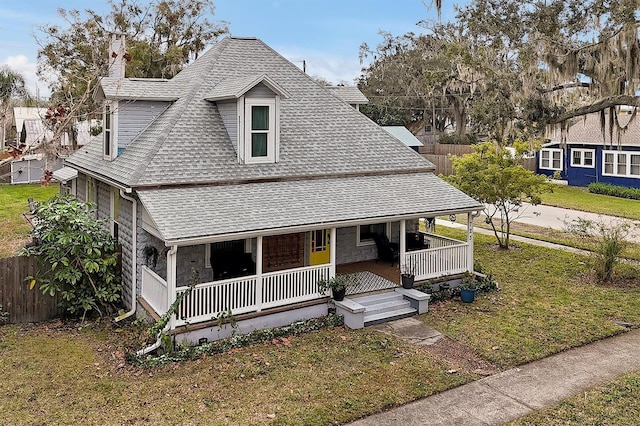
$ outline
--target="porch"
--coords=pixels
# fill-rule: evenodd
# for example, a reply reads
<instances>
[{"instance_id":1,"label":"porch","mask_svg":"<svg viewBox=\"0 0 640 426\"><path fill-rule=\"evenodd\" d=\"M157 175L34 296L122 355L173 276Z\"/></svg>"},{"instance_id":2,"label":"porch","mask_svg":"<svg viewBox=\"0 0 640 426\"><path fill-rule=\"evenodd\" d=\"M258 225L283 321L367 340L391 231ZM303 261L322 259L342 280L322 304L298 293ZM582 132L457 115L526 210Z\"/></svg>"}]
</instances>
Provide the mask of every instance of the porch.
<instances>
[{"instance_id":1,"label":"porch","mask_svg":"<svg viewBox=\"0 0 640 426\"><path fill-rule=\"evenodd\" d=\"M358 277L356 285L350 288L346 294L355 295L396 287L400 282L400 271L403 265L412 264L418 281L461 273L473 267L469 249L469 243L423 232L421 236L427 248L400 252L400 265L378 260L372 260L336 265L334 252L327 264L299 267L270 272L262 272L260 266L250 275L206 282L197 284L190 293L184 296L172 321L172 328L211 320L217 316L230 311L235 316L252 313L257 314L270 309L298 305L305 302L317 301L321 304L328 296L319 292L317 282L336 274L353 274ZM146 266L142 266L142 281L141 296L158 315L164 314L173 300L188 290L189 286L178 286L172 291L167 281ZM168 272L175 271L169 252L167 263ZM406 247L406 237L400 236L402 247ZM335 240L330 246L335 247Z\"/></svg>"}]
</instances>

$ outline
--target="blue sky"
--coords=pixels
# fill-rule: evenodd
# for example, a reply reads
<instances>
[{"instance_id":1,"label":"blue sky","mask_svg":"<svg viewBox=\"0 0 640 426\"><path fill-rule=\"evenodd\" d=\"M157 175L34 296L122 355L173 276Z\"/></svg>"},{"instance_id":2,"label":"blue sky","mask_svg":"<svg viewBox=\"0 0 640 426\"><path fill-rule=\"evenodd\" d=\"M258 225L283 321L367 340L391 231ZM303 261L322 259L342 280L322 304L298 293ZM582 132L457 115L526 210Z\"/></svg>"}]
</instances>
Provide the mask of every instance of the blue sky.
<instances>
[{"instance_id":1,"label":"blue sky","mask_svg":"<svg viewBox=\"0 0 640 426\"><path fill-rule=\"evenodd\" d=\"M364 41L374 48L381 40L380 30L400 35L410 31L421 32L422 28L415 25L421 20L435 20L437 16L435 9L429 0L214 0L216 8L214 20L227 21L232 35L258 37L291 61L302 67L302 60L306 61L308 74L322 77L335 84L345 81L351 85L360 73L361 67L358 56L360 46ZM62 24L56 12L56 8L75 9L91 8L104 14L109 10L106 1L72 0L53 1L49 0L0 0L0 65L8 65L24 74L33 95L37 86L41 95L45 96L49 93L45 83L38 82L35 74L38 46L33 36L39 24ZM445 0L443 10L443 21L453 16L453 3Z\"/></svg>"}]
</instances>

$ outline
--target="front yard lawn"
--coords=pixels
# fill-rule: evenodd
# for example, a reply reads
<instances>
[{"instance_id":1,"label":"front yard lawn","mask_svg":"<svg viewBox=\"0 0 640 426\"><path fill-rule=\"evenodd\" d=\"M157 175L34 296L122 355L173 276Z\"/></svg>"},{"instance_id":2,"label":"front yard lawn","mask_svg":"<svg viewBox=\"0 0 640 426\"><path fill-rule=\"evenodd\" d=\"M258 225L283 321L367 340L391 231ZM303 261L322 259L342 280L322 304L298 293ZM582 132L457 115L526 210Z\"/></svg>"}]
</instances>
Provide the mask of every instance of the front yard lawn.
<instances>
[{"instance_id":1,"label":"front yard lawn","mask_svg":"<svg viewBox=\"0 0 640 426\"><path fill-rule=\"evenodd\" d=\"M0 185L0 222L0 258L13 256L18 249L22 247L27 240L27 235L31 228L28 223L22 215L29 210L27 199L31 197L37 202L45 201L49 199L59 192L57 184L44 187L37 184L27 184L23 185Z\"/></svg>"},{"instance_id":2,"label":"front yard lawn","mask_svg":"<svg viewBox=\"0 0 640 426\"><path fill-rule=\"evenodd\" d=\"M124 424L299 424L322 425L348 422L479 378L481 373L453 367L445 353L417 346L371 330L326 329L290 339L282 339L188 362L167 365L149 370L128 366L124 360L125 342L130 342L133 326L117 332L108 324L81 327L77 324L49 323L35 326L7 325L0 327L0 394L5 395L0 406L0 417L7 424ZM502 287L500 292L480 294L472 305L455 300L431 306L428 313L418 318L455 339L459 348L480 356L501 368L507 368L624 331L614 320L640 324L640 288L636 283L638 270L626 265L620 270L630 278L617 288L590 284L585 258L554 250L518 243L508 252L497 250L492 237L476 235L476 257L487 271L493 272ZM439 232L462 239L464 232L439 227Z\"/></svg>"},{"instance_id":3,"label":"front yard lawn","mask_svg":"<svg viewBox=\"0 0 640 426\"><path fill-rule=\"evenodd\" d=\"M466 345L482 357L500 367L509 368L621 332L625 329L613 322L618 321L640 324L640 284L637 279L639 274L638 268L630 265L619 265L618 273L621 278L616 287L593 284L588 268L588 258L566 252L515 242L509 252L498 250L492 236L476 235L475 256L488 272L492 272L502 288L498 293L481 294L475 303L467 305L455 300L430 307L429 313L420 317L424 322ZM439 232L460 239L464 237L464 231L440 227Z\"/></svg>"},{"instance_id":4,"label":"front yard lawn","mask_svg":"<svg viewBox=\"0 0 640 426\"><path fill-rule=\"evenodd\" d=\"M553 193L542 193L542 203L546 205L591 212L599 214L623 217L636 220L640 220L640 200L635 200L590 193L587 188L562 185L553 185Z\"/></svg>"}]
</instances>

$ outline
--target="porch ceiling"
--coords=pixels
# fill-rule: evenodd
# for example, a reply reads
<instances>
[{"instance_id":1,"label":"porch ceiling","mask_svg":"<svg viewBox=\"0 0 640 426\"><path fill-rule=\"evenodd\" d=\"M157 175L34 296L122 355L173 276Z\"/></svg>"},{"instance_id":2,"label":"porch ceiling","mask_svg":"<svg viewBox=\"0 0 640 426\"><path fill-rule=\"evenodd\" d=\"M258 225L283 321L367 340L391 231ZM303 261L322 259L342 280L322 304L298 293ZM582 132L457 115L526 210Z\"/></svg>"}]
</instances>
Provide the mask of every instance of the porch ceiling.
<instances>
[{"instance_id":1,"label":"porch ceiling","mask_svg":"<svg viewBox=\"0 0 640 426\"><path fill-rule=\"evenodd\" d=\"M175 244L233 234L268 233L278 229L297 230L321 226L349 226L361 221L368 220L433 216L455 212L473 211L481 208L479 203L430 173L411 173L379 176L367 176L251 183L233 185L182 187L138 191L138 196L167 243Z\"/></svg>"}]
</instances>

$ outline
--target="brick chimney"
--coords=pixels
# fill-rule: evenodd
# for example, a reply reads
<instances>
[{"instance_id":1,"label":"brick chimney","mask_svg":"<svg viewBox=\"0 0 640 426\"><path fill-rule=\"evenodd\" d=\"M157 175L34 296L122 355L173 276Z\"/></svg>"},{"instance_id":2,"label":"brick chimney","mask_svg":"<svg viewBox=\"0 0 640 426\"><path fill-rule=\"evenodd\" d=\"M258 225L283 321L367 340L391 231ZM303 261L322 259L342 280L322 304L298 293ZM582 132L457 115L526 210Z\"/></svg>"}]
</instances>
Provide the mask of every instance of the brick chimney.
<instances>
[{"instance_id":1,"label":"brick chimney","mask_svg":"<svg viewBox=\"0 0 640 426\"><path fill-rule=\"evenodd\" d=\"M112 33L109 46L108 61L109 66L108 69L108 76L120 79L125 78L125 68L126 58L125 60L126 50L125 35L120 33Z\"/></svg>"}]
</instances>

